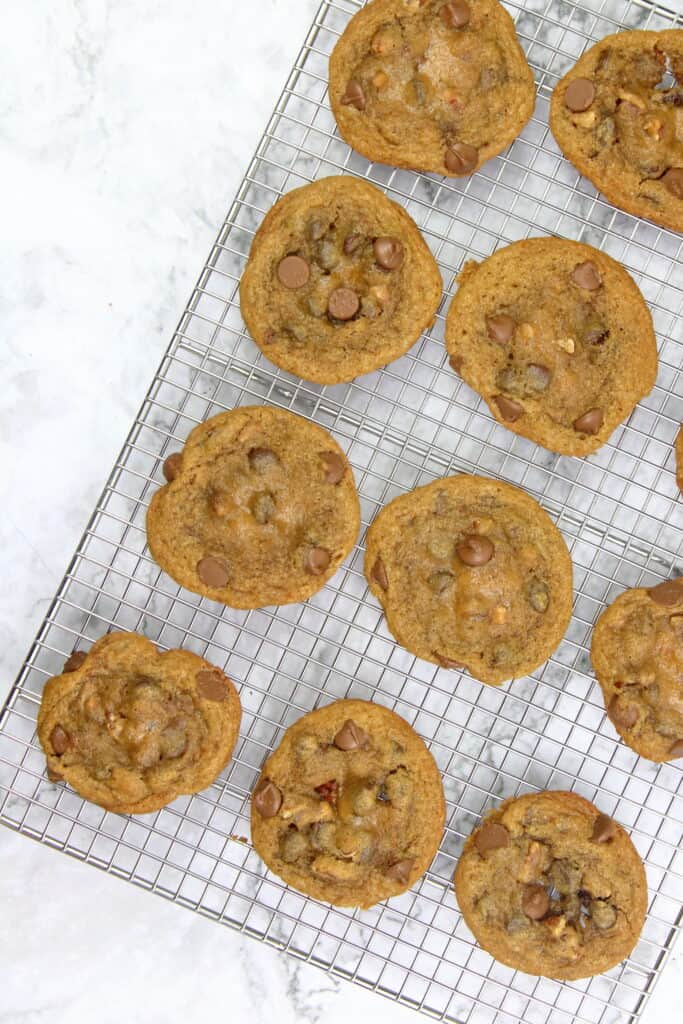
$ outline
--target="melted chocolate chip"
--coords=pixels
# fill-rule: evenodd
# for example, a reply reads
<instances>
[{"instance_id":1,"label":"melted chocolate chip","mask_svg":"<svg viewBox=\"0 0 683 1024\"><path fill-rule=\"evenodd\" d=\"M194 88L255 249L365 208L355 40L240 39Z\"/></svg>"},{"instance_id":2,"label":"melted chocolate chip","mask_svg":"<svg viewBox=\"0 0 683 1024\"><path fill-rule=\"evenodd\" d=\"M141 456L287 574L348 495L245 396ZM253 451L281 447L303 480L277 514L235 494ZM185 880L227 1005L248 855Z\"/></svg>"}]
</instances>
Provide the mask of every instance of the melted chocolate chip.
<instances>
[{"instance_id":1,"label":"melted chocolate chip","mask_svg":"<svg viewBox=\"0 0 683 1024\"><path fill-rule=\"evenodd\" d=\"M341 104L352 106L360 111L364 111L366 106L366 101L363 89L359 81L352 79L347 84L346 90L341 99Z\"/></svg>"},{"instance_id":2,"label":"melted chocolate chip","mask_svg":"<svg viewBox=\"0 0 683 1024\"><path fill-rule=\"evenodd\" d=\"M351 320L357 314L360 307L360 300L358 294L352 289L344 287L333 290L329 297L328 304L328 313L332 318L343 322Z\"/></svg>"},{"instance_id":3,"label":"melted chocolate chip","mask_svg":"<svg viewBox=\"0 0 683 1024\"><path fill-rule=\"evenodd\" d=\"M474 838L474 842L478 851L482 856L491 851L508 846L510 839L508 830L502 825L498 823L490 823L484 825L475 832Z\"/></svg>"},{"instance_id":4,"label":"melted chocolate chip","mask_svg":"<svg viewBox=\"0 0 683 1024\"><path fill-rule=\"evenodd\" d=\"M336 485L341 482L346 472L346 465L344 460L338 453L332 452L326 452L322 454L325 470L325 481L332 485Z\"/></svg>"},{"instance_id":5,"label":"melted chocolate chip","mask_svg":"<svg viewBox=\"0 0 683 1024\"><path fill-rule=\"evenodd\" d=\"M176 479L180 472L182 467L182 453L176 452L168 456L163 464L162 471L165 478L168 483L172 483Z\"/></svg>"},{"instance_id":6,"label":"melted chocolate chip","mask_svg":"<svg viewBox=\"0 0 683 1024\"><path fill-rule=\"evenodd\" d=\"M514 333L516 325L513 318L505 314L498 314L500 315L486 318L486 324L488 335L495 342L502 345L506 345L511 339Z\"/></svg>"},{"instance_id":7,"label":"melted chocolate chip","mask_svg":"<svg viewBox=\"0 0 683 1024\"><path fill-rule=\"evenodd\" d=\"M465 27L469 22L471 13L469 5L465 0L452 0L452 2L447 3L440 9L440 16L441 20L446 27L450 29L460 29Z\"/></svg>"},{"instance_id":8,"label":"melted chocolate chip","mask_svg":"<svg viewBox=\"0 0 683 1024\"><path fill-rule=\"evenodd\" d=\"M596 89L594 84L591 80L583 78L577 78L572 81L567 88L565 94L565 105L573 112L582 112L586 110L593 104L596 94Z\"/></svg>"},{"instance_id":9,"label":"melted chocolate chip","mask_svg":"<svg viewBox=\"0 0 683 1024\"><path fill-rule=\"evenodd\" d=\"M607 815L601 812L595 820L591 839L598 843L605 843L612 839L617 833L617 824Z\"/></svg>"},{"instance_id":10,"label":"melted chocolate chip","mask_svg":"<svg viewBox=\"0 0 683 1024\"><path fill-rule=\"evenodd\" d=\"M397 238L386 236L381 236L376 239L373 246L376 262L385 270L392 271L400 268L403 263L405 254L402 242Z\"/></svg>"},{"instance_id":11,"label":"melted chocolate chip","mask_svg":"<svg viewBox=\"0 0 683 1024\"><path fill-rule=\"evenodd\" d=\"M522 416L524 412L524 407L513 400L503 395L497 395L494 399L498 407L501 418L507 422L514 422Z\"/></svg>"},{"instance_id":12,"label":"melted chocolate chip","mask_svg":"<svg viewBox=\"0 0 683 1024\"><path fill-rule=\"evenodd\" d=\"M388 588L388 579L385 566L382 559L378 555L371 572L371 576L374 582L376 582L385 592Z\"/></svg>"},{"instance_id":13,"label":"melted chocolate chip","mask_svg":"<svg viewBox=\"0 0 683 1024\"><path fill-rule=\"evenodd\" d=\"M668 607L683 601L683 576L681 578L664 582L648 590L648 594L653 601L660 605Z\"/></svg>"},{"instance_id":14,"label":"melted chocolate chip","mask_svg":"<svg viewBox=\"0 0 683 1024\"><path fill-rule=\"evenodd\" d=\"M339 749L346 752L359 749L368 743L370 738L367 732L360 727L353 720L348 719L334 737L334 745Z\"/></svg>"},{"instance_id":15,"label":"melted chocolate chip","mask_svg":"<svg viewBox=\"0 0 683 1024\"><path fill-rule=\"evenodd\" d=\"M477 149L470 145L463 143L455 143L446 151L445 160L445 165L448 171L457 176L465 176L471 174L477 166L479 159L479 154Z\"/></svg>"},{"instance_id":16,"label":"melted chocolate chip","mask_svg":"<svg viewBox=\"0 0 683 1024\"><path fill-rule=\"evenodd\" d=\"M596 435L600 430L604 421L603 409L595 408L584 414L575 420L573 424L574 428L577 432L589 435Z\"/></svg>"},{"instance_id":17,"label":"melted chocolate chip","mask_svg":"<svg viewBox=\"0 0 683 1024\"><path fill-rule=\"evenodd\" d=\"M485 565L491 560L494 555L495 551L494 545L487 537L478 535L468 535L456 548L457 554L463 563L472 567L477 567Z\"/></svg>"},{"instance_id":18,"label":"melted chocolate chip","mask_svg":"<svg viewBox=\"0 0 683 1024\"><path fill-rule=\"evenodd\" d=\"M401 885L405 885L409 880L415 862L414 859L404 859L389 866L386 870L386 876L395 881Z\"/></svg>"},{"instance_id":19,"label":"melted chocolate chip","mask_svg":"<svg viewBox=\"0 0 683 1024\"><path fill-rule=\"evenodd\" d=\"M50 742L56 756L61 756L68 750L71 745L71 740L69 735L63 727L58 724L53 729L50 735Z\"/></svg>"},{"instance_id":20,"label":"melted chocolate chip","mask_svg":"<svg viewBox=\"0 0 683 1024\"><path fill-rule=\"evenodd\" d=\"M87 657L86 652L74 650L65 663L63 669L63 673L70 673L78 670L84 663Z\"/></svg>"},{"instance_id":21,"label":"melted chocolate chip","mask_svg":"<svg viewBox=\"0 0 683 1024\"><path fill-rule=\"evenodd\" d=\"M330 553L325 548L319 547L314 547L308 550L305 561L305 570L312 575L321 575L326 571L329 566L331 559Z\"/></svg>"},{"instance_id":22,"label":"melted chocolate chip","mask_svg":"<svg viewBox=\"0 0 683 1024\"><path fill-rule=\"evenodd\" d=\"M198 692L204 699L215 702L223 702L228 698L229 692L226 680L222 672L217 669L205 669L198 672L196 678L196 683Z\"/></svg>"},{"instance_id":23,"label":"melted chocolate chip","mask_svg":"<svg viewBox=\"0 0 683 1024\"><path fill-rule=\"evenodd\" d=\"M277 269L277 276L281 283L289 290L296 290L306 285L310 277L310 267L307 261L301 257L296 255L289 255L280 262Z\"/></svg>"},{"instance_id":24,"label":"melted chocolate chip","mask_svg":"<svg viewBox=\"0 0 683 1024\"><path fill-rule=\"evenodd\" d=\"M199 561L196 568L199 578L207 587L216 588L222 588L228 584L230 577L230 572L229 568L225 562L214 557L205 557Z\"/></svg>"},{"instance_id":25,"label":"melted chocolate chip","mask_svg":"<svg viewBox=\"0 0 683 1024\"><path fill-rule=\"evenodd\" d=\"M252 802L254 807L263 818L272 818L279 812L283 799L281 791L278 788L270 779L266 778L260 781L253 794Z\"/></svg>"}]
</instances>

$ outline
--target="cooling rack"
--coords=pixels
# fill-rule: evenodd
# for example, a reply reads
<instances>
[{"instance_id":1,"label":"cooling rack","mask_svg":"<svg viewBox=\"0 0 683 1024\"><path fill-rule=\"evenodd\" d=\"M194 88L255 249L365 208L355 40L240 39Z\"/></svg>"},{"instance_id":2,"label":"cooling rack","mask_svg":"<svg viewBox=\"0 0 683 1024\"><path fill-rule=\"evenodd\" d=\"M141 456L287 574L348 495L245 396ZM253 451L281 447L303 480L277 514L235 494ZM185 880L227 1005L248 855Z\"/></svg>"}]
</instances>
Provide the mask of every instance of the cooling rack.
<instances>
[{"instance_id":1,"label":"cooling rack","mask_svg":"<svg viewBox=\"0 0 683 1024\"><path fill-rule=\"evenodd\" d=\"M681 924L683 775L676 764L658 765L639 759L618 739L606 716L587 658L591 629L603 606L625 588L682 573L683 505L675 485L671 445L683 413L683 274L681 237L615 210L560 156L547 127L549 96L556 81L590 43L620 28L681 28L681 14L640 0L517 0L508 4L536 76L540 94L534 118L510 149L469 180L453 181L373 165L350 151L337 135L326 97L327 60L337 37L361 4L355 0L324 0L135 423L0 718L0 820L13 829L440 1020L468 1022L624 1022L637 1020ZM313 419L332 431L350 456L361 497L363 527L395 495L454 471L477 472L519 484L541 502L564 532L575 565L575 608L568 634L554 656L534 674L497 690L415 659L394 644L362 575L362 540L333 581L307 603L246 613L227 610L177 587L152 561L145 545L144 516L151 495L162 482L161 464L196 424L219 411L251 403L270 403ZM660 349L658 385L600 452L586 460L558 457L503 429L447 366L443 343L444 317L458 270L466 258L482 258L511 241L547 232L586 241L620 260L636 278L653 311ZM330 173L350 173L373 181L414 216L439 262L447 291L434 327L407 355L385 369L342 386L316 387L275 369L244 332L236 290L254 232L279 194ZM446 834L430 871L412 891L364 913L342 910L302 897L268 873L248 843L248 801L262 762L290 724L311 708L345 696L372 699L398 711L426 738L443 774L448 809ZM573 788L625 824L648 867L649 911L643 935L629 960L601 977L563 984L522 974L496 963L475 944L456 906L450 879L464 840L486 810L508 796L545 788ZM108 814L48 778L34 731L40 691L68 654L111 630L138 630L163 647L186 646L224 667L239 687L245 716L232 764L210 790L138 819Z\"/></svg>"}]
</instances>

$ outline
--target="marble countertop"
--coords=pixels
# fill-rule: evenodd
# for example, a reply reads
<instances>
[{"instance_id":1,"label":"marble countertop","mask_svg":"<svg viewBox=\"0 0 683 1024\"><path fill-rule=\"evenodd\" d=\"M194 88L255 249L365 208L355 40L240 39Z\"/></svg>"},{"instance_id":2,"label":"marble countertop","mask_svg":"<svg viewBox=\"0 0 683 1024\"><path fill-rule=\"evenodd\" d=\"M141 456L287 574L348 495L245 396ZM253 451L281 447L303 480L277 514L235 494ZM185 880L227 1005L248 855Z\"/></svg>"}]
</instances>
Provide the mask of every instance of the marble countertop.
<instances>
[{"instance_id":1,"label":"marble countertop","mask_svg":"<svg viewBox=\"0 0 683 1024\"><path fill-rule=\"evenodd\" d=\"M0 10L3 43L2 164L0 274L1 355L4 387L0 393L0 453L3 467L0 530L4 582L0 596L0 699L4 698L44 614L151 379L317 7L317 0L222 0L61 0L5 0ZM322 1021L333 1024L355 1019L418 1024L418 1015L193 915L0 828L0 905L5 926L0 931L0 1020L5 1024L74 1024L165 1021L204 1022L213 1013L261 1024ZM682 960L680 950L642 1020L671 1019Z\"/></svg>"}]
</instances>

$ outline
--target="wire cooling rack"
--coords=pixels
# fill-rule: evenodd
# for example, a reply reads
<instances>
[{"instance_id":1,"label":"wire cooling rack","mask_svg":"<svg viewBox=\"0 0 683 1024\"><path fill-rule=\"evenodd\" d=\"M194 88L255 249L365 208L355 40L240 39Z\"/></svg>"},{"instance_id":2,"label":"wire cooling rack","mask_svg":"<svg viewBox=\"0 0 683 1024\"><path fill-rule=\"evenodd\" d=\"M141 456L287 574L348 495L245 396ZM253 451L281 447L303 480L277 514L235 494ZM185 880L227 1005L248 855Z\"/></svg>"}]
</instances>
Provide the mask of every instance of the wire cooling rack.
<instances>
[{"instance_id":1,"label":"wire cooling rack","mask_svg":"<svg viewBox=\"0 0 683 1024\"><path fill-rule=\"evenodd\" d=\"M683 505L675 485L671 445L683 412L683 277L681 237L616 211L561 157L547 129L549 96L555 83L587 45L618 28L680 28L682 16L639 0L519 0L508 4L540 86L536 116L509 150L469 180L453 181L375 166L355 154L338 138L326 99L327 58L339 34L361 4L355 0L324 0L135 424L0 719L0 820L17 831L434 1017L465 1022L624 1022L637 1019L679 928L683 855L677 851L683 817L681 766L642 761L615 737L590 670L588 652L592 626L603 607L625 588L682 573ZM270 403L311 418L331 430L350 455L361 496L363 526L395 495L453 471L479 472L522 485L550 511L570 545L575 569L575 609L567 636L553 657L533 675L497 690L415 659L395 645L364 581L360 545L331 583L306 604L243 613L227 610L177 587L151 560L145 544L144 517L150 497L162 481L161 464L196 424L219 411L250 403ZM586 460L557 457L495 424L481 401L447 368L443 343L444 318L456 273L466 258L481 258L513 240L551 232L595 244L625 264L637 280L653 310L661 353L657 386L600 452ZM409 209L439 260L448 292L434 328L404 357L385 369L342 386L319 388L273 368L247 337L236 292L254 231L279 194L314 179L342 171L370 179ZM346 695L374 700L395 709L426 738L443 774L448 806L446 835L430 871L411 892L366 912L346 912L300 896L267 872L247 841L249 794L263 761L290 724L312 708ZM530 977L498 964L475 944L457 909L450 880L464 839L487 809L505 797L544 788L574 788L628 827L646 864L651 902L642 938L629 960L601 977L568 984ZM232 765L208 791L138 819L109 814L48 779L34 729L44 680L61 669L65 656L113 629L140 631L164 647L186 646L224 667L239 686L245 715Z\"/></svg>"}]
</instances>

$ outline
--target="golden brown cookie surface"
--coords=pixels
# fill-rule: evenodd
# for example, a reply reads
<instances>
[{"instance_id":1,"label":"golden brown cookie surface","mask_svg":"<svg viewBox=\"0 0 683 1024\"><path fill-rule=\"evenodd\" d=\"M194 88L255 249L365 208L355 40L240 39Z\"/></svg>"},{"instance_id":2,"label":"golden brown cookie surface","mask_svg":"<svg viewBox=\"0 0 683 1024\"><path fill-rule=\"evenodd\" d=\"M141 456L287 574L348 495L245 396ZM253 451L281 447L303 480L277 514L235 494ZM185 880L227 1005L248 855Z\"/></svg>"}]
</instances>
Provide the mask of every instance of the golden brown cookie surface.
<instances>
[{"instance_id":1,"label":"golden brown cookie surface","mask_svg":"<svg viewBox=\"0 0 683 1024\"><path fill-rule=\"evenodd\" d=\"M427 870L439 846L444 826L445 806L439 770L422 740L402 718L380 705L358 700L341 700L304 716L287 730L279 747L266 761L252 797L251 824L254 847L270 869L297 890L335 905L368 907L411 888Z\"/></svg>"},{"instance_id":2,"label":"golden brown cookie surface","mask_svg":"<svg viewBox=\"0 0 683 1024\"><path fill-rule=\"evenodd\" d=\"M446 345L453 368L483 397L495 418L512 431L561 454L582 456L597 450L654 385L657 372L657 349L651 314L637 286L621 265L596 249L578 242L555 238L541 238L517 242L500 250L480 264L467 263L459 278L459 286L447 317Z\"/></svg>"},{"instance_id":3,"label":"golden brown cookie surface","mask_svg":"<svg viewBox=\"0 0 683 1024\"><path fill-rule=\"evenodd\" d=\"M482 947L501 963L530 974L571 981L604 972L630 954L640 935L647 906L647 888L643 863L624 829L582 797L572 792L549 791L508 800L491 812L467 840L455 872L455 895L467 924Z\"/></svg>"},{"instance_id":4,"label":"golden brown cookie surface","mask_svg":"<svg viewBox=\"0 0 683 1024\"><path fill-rule=\"evenodd\" d=\"M115 813L142 814L158 810L182 794L196 793L213 783L228 762L238 736L241 714L240 702L235 687L222 671L189 651L173 650L161 654L148 639L136 634L118 633L102 637L88 653L76 652L66 661L63 674L47 681L38 715L38 736L47 757L50 778L63 779L85 798Z\"/></svg>"},{"instance_id":5,"label":"golden brown cookie surface","mask_svg":"<svg viewBox=\"0 0 683 1024\"><path fill-rule=\"evenodd\" d=\"M624 741L641 756L659 762L683 757L683 577L652 588L636 588L625 591L601 614L594 631L591 648L591 658L603 695L608 716Z\"/></svg>"},{"instance_id":6,"label":"golden brown cookie surface","mask_svg":"<svg viewBox=\"0 0 683 1024\"><path fill-rule=\"evenodd\" d=\"M319 590L335 573L355 543L359 531L360 511L352 470L341 448L325 429L286 410L252 405L221 414L194 428L179 458L172 456L164 466L169 483L154 495L147 516L148 541L153 557L170 576L188 589L235 608L252 608L303 601Z\"/></svg>"},{"instance_id":7,"label":"golden brown cookie surface","mask_svg":"<svg viewBox=\"0 0 683 1024\"><path fill-rule=\"evenodd\" d=\"M615 205L632 214L644 217L677 231L683 231L683 29L664 31L626 31L608 36L588 50L556 87L551 102L550 125L557 142L569 160Z\"/></svg>"},{"instance_id":8,"label":"golden brown cookie surface","mask_svg":"<svg viewBox=\"0 0 683 1024\"><path fill-rule=\"evenodd\" d=\"M242 315L255 342L272 362L306 380L328 384L346 381L380 367L403 355L433 322L442 294L441 274L429 249L409 215L374 186L350 177L331 177L290 192L275 205L256 234L240 289Z\"/></svg>"},{"instance_id":9,"label":"golden brown cookie surface","mask_svg":"<svg viewBox=\"0 0 683 1024\"><path fill-rule=\"evenodd\" d=\"M400 644L419 657L447 668L465 668L477 679L493 685L529 673L545 661L560 643L568 624L572 605L572 563L562 536L550 518L532 498L514 486L482 477L462 475L441 480L398 497L379 512L368 532L364 571L372 592L382 605L391 631Z\"/></svg>"},{"instance_id":10,"label":"golden brown cookie surface","mask_svg":"<svg viewBox=\"0 0 683 1024\"><path fill-rule=\"evenodd\" d=\"M329 98L342 137L355 149L370 160L454 177L467 176L500 152L518 135L534 111L535 91L533 76L517 38L513 21L497 0L374 0L355 15L331 54Z\"/></svg>"}]
</instances>

